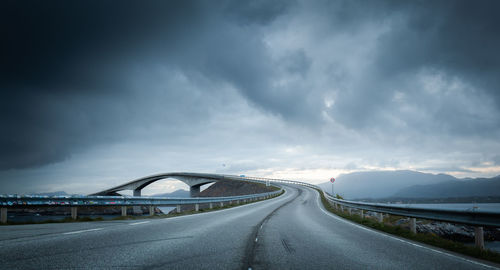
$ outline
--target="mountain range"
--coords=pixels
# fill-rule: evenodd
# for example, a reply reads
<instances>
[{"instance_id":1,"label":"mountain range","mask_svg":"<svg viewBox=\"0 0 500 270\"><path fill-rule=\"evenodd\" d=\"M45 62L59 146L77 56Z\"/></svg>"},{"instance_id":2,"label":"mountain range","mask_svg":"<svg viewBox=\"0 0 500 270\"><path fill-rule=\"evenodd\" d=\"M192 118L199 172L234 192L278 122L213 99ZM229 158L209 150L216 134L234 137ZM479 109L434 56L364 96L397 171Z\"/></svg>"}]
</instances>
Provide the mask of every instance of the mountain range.
<instances>
[{"instance_id":1,"label":"mountain range","mask_svg":"<svg viewBox=\"0 0 500 270\"><path fill-rule=\"evenodd\" d=\"M500 196L500 176L489 178L475 178L459 179L447 174L431 174L405 170L398 171L384 171L358 172L340 175L336 180L334 186L334 193L342 195L345 199L361 199L370 198L372 199L398 197L399 198L441 198L495 196ZM326 182L318 185L326 191L331 193L331 182Z\"/></svg>"},{"instance_id":2,"label":"mountain range","mask_svg":"<svg viewBox=\"0 0 500 270\"><path fill-rule=\"evenodd\" d=\"M190 191L182 189L179 189L169 193L165 193L150 195L152 197L163 197L180 198L189 198L190 196Z\"/></svg>"}]
</instances>

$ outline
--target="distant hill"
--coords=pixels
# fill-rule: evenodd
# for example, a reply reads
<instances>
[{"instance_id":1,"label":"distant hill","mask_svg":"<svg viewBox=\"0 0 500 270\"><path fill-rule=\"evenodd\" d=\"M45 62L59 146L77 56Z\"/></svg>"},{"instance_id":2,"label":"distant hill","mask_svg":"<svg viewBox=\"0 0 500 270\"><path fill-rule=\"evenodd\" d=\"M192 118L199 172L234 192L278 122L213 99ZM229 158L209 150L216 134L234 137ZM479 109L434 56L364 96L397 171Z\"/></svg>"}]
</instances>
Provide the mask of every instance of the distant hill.
<instances>
[{"instance_id":1,"label":"distant hill","mask_svg":"<svg viewBox=\"0 0 500 270\"><path fill-rule=\"evenodd\" d=\"M374 198L381 198L393 196L396 193L405 188L417 185L422 185L435 184L447 182L460 182L456 177L444 174L430 174L406 170L401 170L397 171L380 171L358 172L340 175L336 179L334 192L340 194L347 199ZM331 182L326 182L318 185L328 192L331 192Z\"/></svg>"},{"instance_id":2,"label":"distant hill","mask_svg":"<svg viewBox=\"0 0 500 270\"><path fill-rule=\"evenodd\" d=\"M206 189L199 193L199 197L214 197L233 196L253 194L258 193L262 193L276 190L276 187L267 187L263 184L248 182L223 180L216 182ZM181 205L181 211L189 211L194 210L194 205ZM175 213L175 209L169 213ZM203 207L203 205L200 206Z\"/></svg>"},{"instance_id":3,"label":"distant hill","mask_svg":"<svg viewBox=\"0 0 500 270\"><path fill-rule=\"evenodd\" d=\"M251 194L268 192L276 189L273 187L267 187L263 184L254 183L250 182L236 181L223 180L216 182L208 188L200 193L200 197L210 197L233 196L246 195Z\"/></svg>"},{"instance_id":4,"label":"distant hill","mask_svg":"<svg viewBox=\"0 0 500 270\"><path fill-rule=\"evenodd\" d=\"M31 195L51 196L85 196L81 194L68 194L67 192L63 191L54 191L56 192L52 192L36 193Z\"/></svg>"},{"instance_id":5,"label":"distant hill","mask_svg":"<svg viewBox=\"0 0 500 270\"><path fill-rule=\"evenodd\" d=\"M179 189L170 193L165 193L150 195L153 197L165 197L182 198L186 198L190 197L190 191L182 189Z\"/></svg>"},{"instance_id":6,"label":"distant hill","mask_svg":"<svg viewBox=\"0 0 500 270\"><path fill-rule=\"evenodd\" d=\"M56 191L54 192L50 192L38 193L32 195L50 196L69 196L69 194L64 191Z\"/></svg>"},{"instance_id":7,"label":"distant hill","mask_svg":"<svg viewBox=\"0 0 500 270\"><path fill-rule=\"evenodd\" d=\"M500 196L500 176L492 178L485 178L469 179L461 181L449 181L437 184L421 185L416 185L404 188L394 194L393 197L404 198L440 198L463 197L477 197L496 196Z\"/></svg>"}]
</instances>

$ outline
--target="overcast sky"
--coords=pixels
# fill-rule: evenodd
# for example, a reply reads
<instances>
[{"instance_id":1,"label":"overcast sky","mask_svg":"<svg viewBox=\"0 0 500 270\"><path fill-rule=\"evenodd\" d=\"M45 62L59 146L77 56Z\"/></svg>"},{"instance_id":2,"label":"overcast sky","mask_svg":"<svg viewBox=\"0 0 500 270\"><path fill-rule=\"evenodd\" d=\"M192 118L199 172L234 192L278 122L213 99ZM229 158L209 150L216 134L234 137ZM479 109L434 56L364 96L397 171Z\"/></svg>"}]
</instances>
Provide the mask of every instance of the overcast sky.
<instances>
[{"instance_id":1,"label":"overcast sky","mask_svg":"<svg viewBox=\"0 0 500 270\"><path fill-rule=\"evenodd\" d=\"M209 172L290 178L315 183L325 182L330 177L354 171L408 169L434 173L446 173L459 177L488 177L500 174L500 1L490 1L214 1L3 1L0 5L0 124L0 194L64 190L71 193L91 193L149 174L177 171ZM145 193L168 192L183 186L178 183L164 181Z\"/></svg>"}]
</instances>

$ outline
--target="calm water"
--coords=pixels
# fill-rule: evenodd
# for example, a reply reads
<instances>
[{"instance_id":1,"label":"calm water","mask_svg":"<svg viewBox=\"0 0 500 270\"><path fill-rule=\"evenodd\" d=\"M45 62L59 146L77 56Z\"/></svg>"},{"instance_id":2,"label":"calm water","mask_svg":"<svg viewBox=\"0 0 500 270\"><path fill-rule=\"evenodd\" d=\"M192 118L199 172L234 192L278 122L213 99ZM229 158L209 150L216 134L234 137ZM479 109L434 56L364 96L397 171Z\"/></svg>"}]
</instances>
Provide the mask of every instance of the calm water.
<instances>
[{"instance_id":1,"label":"calm water","mask_svg":"<svg viewBox=\"0 0 500 270\"><path fill-rule=\"evenodd\" d=\"M402 205L414 207L434 209L443 209L462 210L469 211L474 209L475 211L479 211L496 212L500 213L500 203L451 203L447 204L402 204Z\"/></svg>"}]
</instances>

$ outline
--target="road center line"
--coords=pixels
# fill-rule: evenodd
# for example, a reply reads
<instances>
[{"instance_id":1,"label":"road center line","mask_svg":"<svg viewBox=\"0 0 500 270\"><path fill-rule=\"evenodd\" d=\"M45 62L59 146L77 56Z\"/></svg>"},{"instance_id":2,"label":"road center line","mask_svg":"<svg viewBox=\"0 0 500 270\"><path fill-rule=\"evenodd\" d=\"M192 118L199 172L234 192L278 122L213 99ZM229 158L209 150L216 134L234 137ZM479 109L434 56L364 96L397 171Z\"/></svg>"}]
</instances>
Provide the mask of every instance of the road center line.
<instances>
[{"instance_id":1,"label":"road center line","mask_svg":"<svg viewBox=\"0 0 500 270\"><path fill-rule=\"evenodd\" d=\"M148 223L151 221L141 221L143 222L139 222L128 224L132 226L142 224Z\"/></svg>"},{"instance_id":2,"label":"road center line","mask_svg":"<svg viewBox=\"0 0 500 270\"><path fill-rule=\"evenodd\" d=\"M93 229L89 229L85 230L75 231L63 233L61 234L68 235L73 234L77 234L86 232L95 231L101 230L104 228L95 228Z\"/></svg>"}]
</instances>

